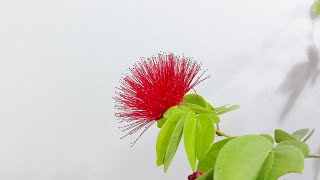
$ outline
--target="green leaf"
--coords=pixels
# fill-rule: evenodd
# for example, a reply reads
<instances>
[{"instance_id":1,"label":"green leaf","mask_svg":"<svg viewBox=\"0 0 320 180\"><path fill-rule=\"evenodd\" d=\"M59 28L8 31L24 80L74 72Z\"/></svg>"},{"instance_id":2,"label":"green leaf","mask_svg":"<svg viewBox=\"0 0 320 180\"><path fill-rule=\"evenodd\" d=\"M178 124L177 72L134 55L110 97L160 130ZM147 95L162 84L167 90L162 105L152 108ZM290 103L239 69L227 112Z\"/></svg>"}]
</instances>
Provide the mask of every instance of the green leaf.
<instances>
[{"instance_id":1,"label":"green leaf","mask_svg":"<svg viewBox=\"0 0 320 180\"><path fill-rule=\"evenodd\" d=\"M214 113L201 113L204 114L210 117L213 122L215 123L219 123L220 121L220 119L218 115Z\"/></svg>"},{"instance_id":2,"label":"green leaf","mask_svg":"<svg viewBox=\"0 0 320 180\"><path fill-rule=\"evenodd\" d=\"M198 114L203 113L211 113L215 114L216 112L209 109L207 109L195 104L185 103L184 106L185 106L192 111L193 111Z\"/></svg>"},{"instance_id":3,"label":"green leaf","mask_svg":"<svg viewBox=\"0 0 320 180\"><path fill-rule=\"evenodd\" d=\"M190 109L185 106L181 105L178 106L181 111L187 113L191 111Z\"/></svg>"},{"instance_id":4,"label":"green leaf","mask_svg":"<svg viewBox=\"0 0 320 180\"><path fill-rule=\"evenodd\" d=\"M228 109L226 108L230 105L227 104L225 105L214 108L214 111L218 112L223 110Z\"/></svg>"},{"instance_id":5,"label":"green leaf","mask_svg":"<svg viewBox=\"0 0 320 180\"><path fill-rule=\"evenodd\" d=\"M183 106L174 106L168 109L168 110L164 112L163 117L163 118L157 121L157 124L158 128L161 128L166 121L166 120L172 116L177 113L183 112L186 113L190 111L189 109Z\"/></svg>"},{"instance_id":6,"label":"green leaf","mask_svg":"<svg viewBox=\"0 0 320 180\"><path fill-rule=\"evenodd\" d=\"M213 169L209 170L209 171L198 178L195 180L213 180L214 169Z\"/></svg>"},{"instance_id":7,"label":"green leaf","mask_svg":"<svg viewBox=\"0 0 320 180\"><path fill-rule=\"evenodd\" d=\"M273 137L267 134L260 134L260 136L262 136L268 139L268 141L269 139L271 143L274 144L274 140Z\"/></svg>"},{"instance_id":8,"label":"green leaf","mask_svg":"<svg viewBox=\"0 0 320 180\"><path fill-rule=\"evenodd\" d=\"M178 147L179 146L183 131L183 127L185 122L186 115L182 116L176 126L172 135L166 151L164 162L164 171L166 172L168 169L173 159Z\"/></svg>"},{"instance_id":9,"label":"green leaf","mask_svg":"<svg viewBox=\"0 0 320 180\"><path fill-rule=\"evenodd\" d=\"M290 140L296 140L295 138L288 133L282 130L278 129L276 129L275 132L275 140L278 144L279 143L283 141Z\"/></svg>"},{"instance_id":10,"label":"green leaf","mask_svg":"<svg viewBox=\"0 0 320 180\"><path fill-rule=\"evenodd\" d=\"M162 127L159 132L157 139L156 145L157 159L157 165L160 166L164 163L164 160L167 148L172 135L175 129L177 123L183 115L183 113L181 112L179 112L170 117Z\"/></svg>"},{"instance_id":11,"label":"green leaf","mask_svg":"<svg viewBox=\"0 0 320 180\"><path fill-rule=\"evenodd\" d=\"M320 0L315 0L312 6L312 9L318 14L320 14Z\"/></svg>"},{"instance_id":12,"label":"green leaf","mask_svg":"<svg viewBox=\"0 0 320 180\"><path fill-rule=\"evenodd\" d=\"M205 139L204 133L202 127L203 129L203 127L199 121L197 119L196 132L196 146L195 144L196 151L195 149L197 159L199 160L203 158L202 155L202 150L204 142L203 142Z\"/></svg>"},{"instance_id":13,"label":"green leaf","mask_svg":"<svg viewBox=\"0 0 320 180\"><path fill-rule=\"evenodd\" d=\"M245 135L233 139L222 148L217 158L215 166L215 170L214 179L217 180L255 180L259 175L260 169L272 150L273 146L271 142L267 138L257 135Z\"/></svg>"},{"instance_id":14,"label":"green leaf","mask_svg":"<svg viewBox=\"0 0 320 180\"><path fill-rule=\"evenodd\" d=\"M184 98L187 103L194 104L198 105L205 108L207 107L207 104L205 100L202 96L195 94L188 94L184 96Z\"/></svg>"},{"instance_id":15,"label":"green leaf","mask_svg":"<svg viewBox=\"0 0 320 180\"><path fill-rule=\"evenodd\" d=\"M271 152L270 153L268 157L263 164L263 165L259 174L259 178L258 176L257 180L266 180L269 173L272 167L274 159L274 153L273 151Z\"/></svg>"},{"instance_id":16,"label":"green leaf","mask_svg":"<svg viewBox=\"0 0 320 180\"><path fill-rule=\"evenodd\" d=\"M195 170L196 162L196 155L195 151L196 139L196 114L192 111L187 114L184 126L184 142L185 148L190 165L193 171Z\"/></svg>"},{"instance_id":17,"label":"green leaf","mask_svg":"<svg viewBox=\"0 0 320 180\"><path fill-rule=\"evenodd\" d=\"M208 116L204 114L199 114L197 117L197 121L196 140L196 155L199 161L200 160L201 160L208 151L210 147L214 140L215 136L215 128L212 119Z\"/></svg>"},{"instance_id":18,"label":"green leaf","mask_svg":"<svg viewBox=\"0 0 320 180\"><path fill-rule=\"evenodd\" d=\"M304 168L304 156L302 152L297 148L293 146L289 145L278 145L274 150L274 158L273 165L266 180L276 180L282 176L288 173L302 173L302 172Z\"/></svg>"},{"instance_id":19,"label":"green leaf","mask_svg":"<svg viewBox=\"0 0 320 180\"><path fill-rule=\"evenodd\" d=\"M181 110L178 106L174 106L168 109L168 110L164 112L163 117L167 119L174 115L175 114L182 111Z\"/></svg>"},{"instance_id":20,"label":"green leaf","mask_svg":"<svg viewBox=\"0 0 320 180\"><path fill-rule=\"evenodd\" d=\"M218 155L223 146L231 140L234 138L232 136L231 138L227 138L217 142L212 145L208 152L203 159L199 161L197 169L199 171L208 172L209 170L214 168L216 161Z\"/></svg>"},{"instance_id":21,"label":"green leaf","mask_svg":"<svg viewBox=\"0 0 320 180\"><path fill-rule=\"evenodd\" d=\"M166 120L166 118L161 118L161 119L157 121L157 127L160 128L162 127Z\"/></svg>"},{"instance_id":22,"label":"green leaf","mask_svg":"<svg viewBox=\"0 0 320 180\"><path fill-rule=\"evenodd\" d=\"M298 130L293 133L292 134L292 135L295 139L300 140L303 138L308 134L309 130L310 129L301 129L299 130Z\"/></svg>"},{"instance_id":23,"label":"green leaf","mask_svg":"<svg viewBox=\"0 0 320 180\"><path fill-rule=\"evenodd\" d=\"M206 101L206 108L211 110L215 110L215 109L210 103Z\"/></svg>"},{"instance_id":24,"label":"green leaf","mask_svg":"<svg viewBox=\"0 0 320 180\"><path fill-rule=\"evenodd\" d=\"M219 115L233 111L240 108L240 106L238 105L234 105L232 106L231 106L223 110L219 111L218 110L218 115Z\"/></svg>"},{"instance_id":25,"label":"green leaf","mask_svg":"<svg viewBox=\"0 0 320 180\"><path fill-rule=\"evenodd\" d=\"M312 130L309 134L303 141L303 142L307 142L309 139L309 137L310 139L313 134L314 134L315 130L316 129L312 129Z\"/></svg>"},{"instance_id":26,"label":"green leaf","mask_svg":"<svg viewBox=\"0 0 320 180\"><path fill-rule=\"evenodd\" d=\"M310 152L310 150L307 144L303 142L299 141L291 140L287 140L289 141L284 141L278 144L278 146L283 145L288 145L293 146L301 150L304 155L305 159L306 158L309 156Z\"/></svg>"}]
</instances>

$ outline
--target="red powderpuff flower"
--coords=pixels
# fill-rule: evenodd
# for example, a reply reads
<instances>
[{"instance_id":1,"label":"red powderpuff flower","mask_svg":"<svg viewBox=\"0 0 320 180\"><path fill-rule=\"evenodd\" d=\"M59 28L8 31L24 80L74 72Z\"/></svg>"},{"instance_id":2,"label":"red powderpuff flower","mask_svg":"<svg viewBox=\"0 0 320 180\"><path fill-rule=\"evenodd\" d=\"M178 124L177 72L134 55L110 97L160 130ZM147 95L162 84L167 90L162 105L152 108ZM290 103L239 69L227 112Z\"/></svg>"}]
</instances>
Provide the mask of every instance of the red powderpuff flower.
<instances>
[{"instance_id":1,"label":"red powderpuff flower","mask_svg":"<svg viewBox=\"0 0 320 180\"><path fill-rule=\"evenodd\" d=\"M145 127L145 129L137 139L150 127L158 120L162 118L164 112L173 106L179 105L182 101L184 96L189 90L193 88L202 81L209 77L202 78L204 71L200 76L196 77L201 69L201 65L189 58L176 56L172 53L168 54L163 53L149 58L143 58L132 67L134 68L129 68L129 74L123 77L120 81L121 86L117 88L115 100L116 100L116 108L119 112L115 114L120 120L120 122L126 122L130 124L120 127L123 131L128 133L121 138L123 138L136 132Z\"/></svg>"}]
</instances>

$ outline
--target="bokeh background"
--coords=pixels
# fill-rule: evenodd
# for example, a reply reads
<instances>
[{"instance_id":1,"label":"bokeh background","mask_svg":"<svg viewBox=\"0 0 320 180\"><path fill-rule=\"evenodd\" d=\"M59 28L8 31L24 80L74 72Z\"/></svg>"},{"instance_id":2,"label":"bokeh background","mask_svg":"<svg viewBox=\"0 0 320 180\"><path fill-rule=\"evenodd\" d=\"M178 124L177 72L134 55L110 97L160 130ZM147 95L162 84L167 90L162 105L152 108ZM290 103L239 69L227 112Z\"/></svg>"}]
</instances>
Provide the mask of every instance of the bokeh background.
<instances>
[{"instance_id":1,"label":"bokeh background","mask_svg":"<svg viewBox=\"0 0 320 180\"><path fill-rule=\"evenodd\" d=\"M168 172L164 174L161 167L156 167L155 142L158 131L155 125L144 135L134 147L129 147L136 135L120 141L122 134L118 129L119 124L114 116L114 93L119 80L131 65L142 56L148 57L161 52L171 52L193 58L201 62L211 78L196 87L196 91L215 105L232 104L241 104L241 109L223 116L221 126L224 131L236 135L262 133L273 133L274 128L281 128L290 132L305 127L318 129L309 143L313 153L320 153L320 68L319 64L320 44L320 18L309 12L313 0L200 0L196 1L184 0L164 0L160 1L140 0L89 0L57 0L53 1L39 0L0 0L0 180L106 180L111 179L150 180L184 180L191 173L183 147L180 147ZM305 170L302 175L292 174L282 178L290 180L320 180L320 160L306 160Z\"/></svg>"}]
</instances>

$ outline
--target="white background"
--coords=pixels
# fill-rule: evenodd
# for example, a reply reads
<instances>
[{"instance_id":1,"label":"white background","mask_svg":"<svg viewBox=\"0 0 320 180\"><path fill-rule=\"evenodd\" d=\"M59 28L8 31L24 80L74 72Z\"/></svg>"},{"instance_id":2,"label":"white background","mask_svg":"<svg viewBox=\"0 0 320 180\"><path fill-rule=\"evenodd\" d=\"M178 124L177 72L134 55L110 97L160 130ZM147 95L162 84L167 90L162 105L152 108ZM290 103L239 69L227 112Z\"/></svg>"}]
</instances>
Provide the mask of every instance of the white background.
<instances>
[{"instance_id":1,"label":"white background","mask_svg":"<svg viewBox=\"0 0 320 180\"><path fill-rule=\"evenodd\" d=\"M179 150L168 172L164 174L162 168L155 165L155 142L158 130L154 125L132 149L129 144L135 137L119 140L122 134L117 128L118 124L114 115L114 92L122 73L126 73L128 68L141 56L149 57L160 52L170 52L191 57L203 63L204 69L208 69L211 78L197 86L196 91L215 105L232 104L241 104L241 109L223 116L221 127L224 131L237 135L253 133L273 133L274 128L280 128L290 131L305 127L316 128L317 131L309 143L313 153L320 153L320 80L319 73L320 19L310 15L311 0L216 0L182 1L164 0L160 1L142 0L56 0L52 1L38 0L0 0L0 180L93 180L122 179L158 180L162 179L185 180L191 172L182 146ZM290 175L281 179L301 180L319 180L320 160L307 160L303 175Z\"/></svg>"}]
</instances>

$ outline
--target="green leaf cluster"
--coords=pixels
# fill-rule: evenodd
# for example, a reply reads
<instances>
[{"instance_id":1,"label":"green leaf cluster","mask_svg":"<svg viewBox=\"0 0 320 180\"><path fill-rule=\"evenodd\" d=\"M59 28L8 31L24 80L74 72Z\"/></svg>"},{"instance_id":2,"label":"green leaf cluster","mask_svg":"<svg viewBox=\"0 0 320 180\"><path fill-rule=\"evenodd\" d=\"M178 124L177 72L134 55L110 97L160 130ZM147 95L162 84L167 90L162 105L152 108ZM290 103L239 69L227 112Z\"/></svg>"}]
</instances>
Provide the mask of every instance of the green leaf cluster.
<instances>
[{"instance_id":1,"label":"green leaf cluster","mask_svg":"<svg viewBox=\"0 0 320 180\"><path fill-rule=\"evenodd\" d=\"M304 166L304 159L308 157L310 152L308 145L304 141L308 140L315 130L310 131L309 129L302 129L290 134L282 130L276 129L274 138L266 134L256 135L247 135L231 138L224 139L213 144L203 159L198 163L197 170L206 172L200 179L205 180L275 180L284 175L290 173L302 173Z\"/></svg>"},{"instance_id":2,"label":"green leaf cluster","mask_svg":"<svg viewBox=\"0 0 320 180\"><path fill-rule=\"evenodd\" d=\"M227 105L215 108L202 97L196 94L189 94L185 96L183 101L180 105L172 107L165 112L162 119L158 120L157 124L160 129L156 143L157 163L158 166L163 165L165 173L167 171L174 157L183 136L185 150L192 170L196 170L197 161L201 161L205 156L213 143L215 138L215 123L219 123L220 121L219 115L232 111L239 108L239 106L229 106Z\"/></svg>"},{"instance_id":3,"label":"green leaf cluster","mask_svg":"<svg viewBox=\"0 0 320 180\"><path fill-rule=\"evenodd\" d=\"M310 153L309 146L305 143L313 134L315 130L303 129L296 131L291 134L280 129L276 129L273 137L267 134L253 135L247 135L235 137L229 137L214 143L216 131L222 133L216 130L215 125L220 122L220 115L238 109L239 105L230 106L226 105L218 107L214 107L210 104L202 97L196 94L187 94L180 105L172 107L165 112L162 119L158 121L158 127L161 128L159 132L156 145L157 159L157 166L164 166L164 171L167 171L173 159L181 141L183 139L185 150L192 170L202 171L206 173L198 179L205 180L275 180L284 175L290 173L301 173L304 168L304 159L309 157Z\"/></svg>"}]
</instances>

